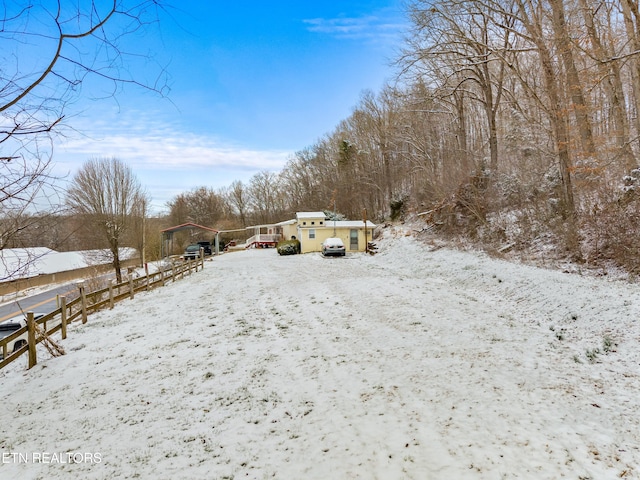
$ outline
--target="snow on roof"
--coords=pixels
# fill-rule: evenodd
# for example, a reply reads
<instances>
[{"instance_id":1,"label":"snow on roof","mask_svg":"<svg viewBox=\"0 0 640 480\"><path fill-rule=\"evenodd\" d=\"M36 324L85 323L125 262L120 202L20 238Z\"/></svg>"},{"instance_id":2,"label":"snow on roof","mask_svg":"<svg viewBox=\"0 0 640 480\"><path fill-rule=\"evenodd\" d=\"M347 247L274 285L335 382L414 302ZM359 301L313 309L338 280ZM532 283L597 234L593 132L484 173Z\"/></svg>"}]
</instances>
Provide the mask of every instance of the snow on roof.
<instances>
[{"instance_id":1,"label":"snow on roof","mask_svg":"<svg viewBox=\"0 0 640 480\"><path fill-rule=\"evenodd\" d=\"M336 220L336 221L327 219L324 212L297 212L296 215L297 219L322 218L326 220L325 225L327 227L333 227L333 226L345 228L361 228L365 227L364 221L360 220ZM374 228L377 226L371 222L367 220L366 227L369 228ZM289 221L293 223L295 221Z\"/></svg>"},{"instance_id":2,"label":"snow on roof","mask_svg":"<svg viewBox=\"0 0 640 480\"><path fill-rule=\"evenodd\" d=\"M31 248L9 249L0 250L0 281L10 280L77 269L100 264L110 263L112 259L111 254L108 250L95 250L64 252L59 252L43 247ZM120 253L123 259L133 258L136 254L136 250L132 248L123 248Z\"/></svg>"},{"instance_id":3,"label":"snow on roof","mask_svg":"<svg viewBox=\"0 0 640 480\"><path fill-rule=\"evenodd\" d=\"M281 226L295 224L296 222L295 218L290 220L288 220L280 222L275 224L275 226Z\"/></svg>"},{"instance_id":4,"label":"snow on roof","mask_svg":"<svg viewBox=\"0 0 640 480\"><path fill-rule=\"evenodd\" d=\"M325 213L321 211L319 212L297 212L296 215L297 218L325 218Z\"/></svg>"},{"instance_id":5,"label":"snow on roof","mask_svg":"<svg viewBox=\"0 0 640 480\"><path fill-rule=\"evenodd\" d=\"M326 222L325 226L328 228L334 226L344 228L364 228L365 224L363 220L349 221L335 221L331 220ZM374 228L377 226L371 222L367 220L366 227L369 228Z\"/></svg>"}]
</instances>

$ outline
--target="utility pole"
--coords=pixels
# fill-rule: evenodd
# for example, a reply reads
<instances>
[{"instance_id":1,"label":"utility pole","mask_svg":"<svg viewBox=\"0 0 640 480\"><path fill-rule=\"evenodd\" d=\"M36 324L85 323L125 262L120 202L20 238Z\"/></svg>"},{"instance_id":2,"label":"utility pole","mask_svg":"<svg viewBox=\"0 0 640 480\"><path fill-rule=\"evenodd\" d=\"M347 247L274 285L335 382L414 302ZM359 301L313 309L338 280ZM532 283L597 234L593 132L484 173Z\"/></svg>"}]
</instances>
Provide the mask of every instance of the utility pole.
<instances>
[{"instance_id":1,"label":"utility pole","mask_svg":"<svg viewBox=\"0 0 640 480\"><path fill-rule=\"evenodd\" d=\"M333 237L336 237L336 217L337 213L336 208L336 201L334 196L334 222Z\"/></svg>"},{"instance_id":2,"label":"utility pole","mask_svg":"<svg viewBox=\"0 0 640 480\"><path fill-rule=\"evenodd\" d=\"M143 198L142 201L142 250L141 254L142 260L142 265L146 268L146 256L145 252L146 248L146 231L145 233L146 227L145 223L146 215L146 199Z\"/></svg>"},{"instance_id":3,"label":"utility pole","mask_svg":"<svg viewBox=\"0 0 640 480\"><path fill-rule=\"evenodd\" d=\"M367 214L366 209L367 208L363 209L364 233L365 233L365 253L368 253L368 241L367 222Z\"/></svg>"}]
</instances>

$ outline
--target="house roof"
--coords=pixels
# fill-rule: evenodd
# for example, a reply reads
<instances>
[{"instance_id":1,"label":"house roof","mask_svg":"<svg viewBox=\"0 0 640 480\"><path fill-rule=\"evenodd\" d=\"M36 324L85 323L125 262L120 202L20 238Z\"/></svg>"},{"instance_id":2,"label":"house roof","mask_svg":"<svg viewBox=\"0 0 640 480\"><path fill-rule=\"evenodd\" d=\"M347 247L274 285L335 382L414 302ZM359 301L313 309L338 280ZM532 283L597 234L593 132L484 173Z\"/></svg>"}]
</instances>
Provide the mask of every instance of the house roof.
<instances>
[{"instance_id":1,"label":"house roof","mask_svg":"<svg viewBox=\"0 0 640 480\"><path fill-rule=\"evenodd\" d=\"M193 223L187 223L171 227L161 230L162 234L166 232L171 233L188 229L192 229L194 228L201 229L213 232L218 232L218 230L208 227L203 226Z\"/></svg>"},{"instance_id":2,"label":"house roof","mask_svg":"<svg viewBox=\"0 0 640 480\"><path fill-rule=\"evenodd\" d=\"M278 226L291 225L296 223L296 220L294 219L290 219L292 220L288 220L280 222L275 224L275 226Z\"/></svg>"},{"instance_id":3,"label":"house roof","mask_svg":"<svg viewBox=\"0 0 640 480\"><path fill-rule=\"evenodd\" d=\"M325 213L321 211L319 212L297 212L295 216L299 219L304 218L325 218Z\"/></svg>"},{"instance_id":4,"label":"house roof","mask_svg":"<svg viewBox=\"0 0 640 480\"><path fill-rule=\"evenodd\" d=\"M332 220L325 223L325 228L332 228L335 223L336 228L365 228L365 222L361 220L351 221L334 221ZM368 220L367 219L366 226L368 228L374 228L377 226Z\"/></svg>"},{"instance_id":5,"label":"house roof","mask_svg":"<svg viewBox=\"0 0 640 480\"><path fill-rule=\"evenodd\" d=\"M365 227L374 229L376 225L367 220L366 224L361 220L355 220L351 221L347 220L336 220L336 221L327 219L324 212L296 212L296 220L292 220L285 222L280 222L283 224L291 222L294 223L298 220L305 219L313 219L322 218L325 220L324 225L319 225L315 228L331 228L335 227L346 228L363 228Z\"/></svg>"}]
</instances>

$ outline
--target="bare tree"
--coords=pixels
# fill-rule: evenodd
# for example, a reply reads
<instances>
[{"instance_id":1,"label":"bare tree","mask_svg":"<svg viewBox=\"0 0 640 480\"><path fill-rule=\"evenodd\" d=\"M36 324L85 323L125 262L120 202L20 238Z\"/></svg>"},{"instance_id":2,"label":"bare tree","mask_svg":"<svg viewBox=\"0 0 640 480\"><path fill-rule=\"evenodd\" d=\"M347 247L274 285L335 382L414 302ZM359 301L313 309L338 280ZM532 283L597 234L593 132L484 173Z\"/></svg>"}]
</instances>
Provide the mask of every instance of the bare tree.
<instances>
[{"instance_id":1,"label":"bare tree","mask_svg":"<svg viewBox=\"0 0 640 480\"><path fill-rule=\"evenodd\" d=\"M444 99L449 96L454 111L461 112L458 121L464 129L459 132L461 147L467 148L465 102L472 101L482 104L486 120L486 134L490 158L489 167L496 172L499 165L497 114L501 103L505 73L505 63L511 55L511 20L506 13L496 11L481 2L471 2L455 0L442 0L434 3L421 0L413 0L409 10L413 26L412 34L407 40L408 46L400 60L405 73L413 77L430 79L430 83L437 86Z\"/></svg>"},{"instance_id":2,"label":"bare tree","mask_svg":"<svg viewBox=\"0 0 640 480\"><path fill-rule=\"evenodd\" d=\"M228 191L228 196L227 198L229 203L239 218L241 226L247 226L247 219L249 204L249 195L246 187L239 181L233 182Z\"/></svg>"},{"instance_id":3,"label":"bare tree","mask_svg":"<svg viewBox=\"0 0 640 480\"><path fill-rule=\"evenodd\" d=\"M66 204L78 215L85 219L86 224L101 234L108 244L111 253L113 266L119 283L122 279L121 272L120 250L124 236L134 225L141 211L141 204L149 204L147 196L131 169L121 161L115 158L109 159L89 159L75 175L67 192Z\"/></svg>"},{"instance_id":4,"label":"bare tree","mask_svg":"<svg viewBox=\"0 0 640 480\"><path fill-rule=\"evenodd\" d=\"M145 72L158 72L157 76L142 80L134 78L129 67L129 59L152 61L145 51L134 52L123 46L127 37L157 22L159 9L163 9L161 0L112 0L101 2L94 0L63 1L15 0L10 2L3 1L0 18L0 220L11 219L14 228L4 230L0 248L23 226L20 221L26 211L50 210L56 206L55 187L57 179L50 176L54 139L66 128L71 127L67 123L73 103L84 94L83 86L88 79L98 80L101 88L106 86L97 97L112 97L124 84L132 84L161 93L166 85L163 67L149 68Z\"/></svg>"},{"instance_id":5,"label":"bare tree","mask_svg":"<svg viewBox=\"0 0 640 480\"><path fill-rule=\"evenodd\" d=\"M283 170L281 175L283 183L283 188L288 194L287 205L290 215L297 211L311 210L315 210L319 205L323 205L322 186L322 177L318 171L318 157L314 148L307 148L295 153L294 157L289 160Z\"/></svg>"},{"instance_id":6,"label":"bare tree","mask_svg":"<svg viewBox=\"0 0 640 480\"><path fill-rule=\"evenodd\" d=\"M632 52L629 61L629 67L630 71L633 95L630 102L636 112L640 111L640 55L636 54L640 51L640 11L637 0L620 0L619 4L623 14L626 33L630 51ZM635 114L634 119L636 132L640 137L640 115Z\"/></svg>"},{"instance_id":7,"label":"bare tree","mask_svg":"<svg viewBox=\"0 0 640 480\"><path fill-rule=\"evenodd\" d=\"M615 20L616 10L614 5L601 4L595 0L579 0L580 9L591 45L590 55L596 60L596 67L604 88L606 97L611 110L611 123L612 135L619 150L625 168L628 172L637 167L637 161L630 142L630 127L627 115L627 103L622 75L622 69L625 63L619 58L618 35L612 24Z\"/></svg>"},{"instance_id":8,"label":"bare tree","mask_svg":"<svg viewBox=\"0 0 640 480\"><path fill-rule=\"evenodd\" d=\"M597 155L593 137L591 122L589 115L589 110L575 59L573 44L567 23L567 16L563 0L548 0L552 11L552 23L554 34L554 42L563 66L567 93L571 103L573 113L578 130L582 145L582 156L590 160Z\"/></svg>"},{"instance_id":9,"label":"bare tree","mask_svg":"<svg viewBox=\"0 0 640 480\"><path fill-rule=\"evenodd\" d=\"M284 193L281 189L281 180L278 174L267 171L261 171L253 176L250 180L248 190L252 212L252 218L254 222L261 224L267 224L275 221L279 221L279 215L282 215L284 208Z\"/></svg>"},{"instance_id":10,"label":"bare tree","mask_svg":"<svg viewBox=\"0 0 640 480\"><path fill-rule=\"evenodd\" d=\"M558 161L558 169L562 182L561 186L563 213L569 221L570 242L575 231L575 209L574 188L572 174L573 167L570 130L566 118L567 105L564 97L557 59L554 55L554 43L547 40L545 18L547 13L543 1L531 0L515 0L518 13L518 19L524 31L518 33L534 46L540 66L546 101L541 98L541 102L548 116L555 144L556 157Z\"/></svg>"},{"instance_id":11,"label":"bare tree","mask_svg":"<svg viewBox=\"0 0 640 480\"><path fill-rule=\"evenodd\" d=\"M221 216L223 211L223 202L220 195L208 187L201 186L194 189L189 192L177 195L174 199L167 203L170 210L170 217L175 224L179 224L191 222L205 226L213 227Z\"/></svg>"},{"instance_id":12,"label":"bare tree","mask_svg":"<svg viewBox=\"0 0 640 480\"><path fill-rule=\"evenodd\" d=\"M169 220L172 225L180 225L187 223L191 221L188 202L185 194L180 194L165 204L169 210Z\"/></svg>"}]
</instances>

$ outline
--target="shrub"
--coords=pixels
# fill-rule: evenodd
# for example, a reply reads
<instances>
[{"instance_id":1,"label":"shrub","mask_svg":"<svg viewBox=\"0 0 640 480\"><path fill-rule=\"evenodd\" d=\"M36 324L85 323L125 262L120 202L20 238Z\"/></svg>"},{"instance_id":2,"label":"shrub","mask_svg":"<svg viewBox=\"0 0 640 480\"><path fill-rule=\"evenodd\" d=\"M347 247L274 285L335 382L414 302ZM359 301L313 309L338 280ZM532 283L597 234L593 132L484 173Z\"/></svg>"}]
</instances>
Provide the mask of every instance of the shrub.
<instances>
[{"instance_id":1,"label":"shrub","mask_svg":"<svg viewBox=\"0 0 640 480\"><path fill-rule=\"evenodd\" d=\"M276 247L277 251L279 255L292 255L300 253L301 249L299 240L295 239L287 240L279 242Z\"/></svg>"},{"instance_id":2,"label":"shrub","mask_svg":"<svg viewBox=\"0 0 640 480\"><path fill-rule=\"evenodd\" d=\"M390 218L393 222L399 219L404 219L406 212L408 198L409 197L405 196L400 198L392 199L390 203Z\"/></svg>"},{"instance_id":3,"label":"shrub","mask_svg":"<svg viewBox=\"0 0 640 480\"><path fill-rule=\"evenodd\" d=\"M584 217L584 227L588 240L585 245L588 260L592 263L598 265L603 265L610 261L634 275L640 274L640 247L638 243L638 237L640 233L640 190L633 186L626 186L622 189L602 188L586 205Z\"/></svg>"}]
</instances>

